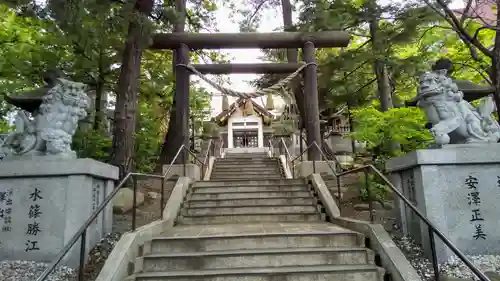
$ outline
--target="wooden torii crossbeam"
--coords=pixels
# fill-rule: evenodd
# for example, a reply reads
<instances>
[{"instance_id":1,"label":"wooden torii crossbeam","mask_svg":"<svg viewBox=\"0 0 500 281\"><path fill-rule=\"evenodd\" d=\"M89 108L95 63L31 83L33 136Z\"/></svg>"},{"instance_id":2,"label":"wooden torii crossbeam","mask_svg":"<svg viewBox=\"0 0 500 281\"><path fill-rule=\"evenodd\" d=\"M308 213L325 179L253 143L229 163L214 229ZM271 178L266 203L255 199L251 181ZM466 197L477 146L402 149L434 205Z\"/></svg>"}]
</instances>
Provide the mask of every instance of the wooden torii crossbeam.
<instances>
[{"instance_id":1,"label":"wooden torii crossbeam","mask_svg":"<svg viewBox=\"0 0 500 281\"><path fill-rule=\"evenodd\" d=\"M312 42L316 48L323 48L344 47L348 45L350 38L348 33L340 31L325 31L321 32L281 32L259 33L254 32L238 33L180 33L154 34L151 39L150 46L151 49L176 49L181 47L181 45L187 45L191 50L208 49L248 49L252 48L267 49L294 48L302 48L306 42Z\"/></svg>"},{"instance_id":2,"label":"wooden torii crossbeam","mask_svg":"<svg viewBox=\"0 0 500 281\"><path fill-rule=\"evenodd\" d=\"M304 106L305 126L307 134L307 142L308 146L314 142L321 146L322 142L320 131L317 80L317 67L315 63L315 48L324 48L347 47L351 36L346 32L340 31L324 31L320 32L304 32L240 33L179 33L155 34L150 38L149 49L156 50L170 49L175 50L176 64L176 80L175 91L176 105L175 104L177 128L181 130L175 135L179 136L172 145L179 148L182 144L189 148L189 87L191 71L181 65L189 65L189 51L203 49L237 49L256 48L261 49L302 48L304 61L308 64L304 69L304 95L303 100ZM294 73L301 65L297 63L260 63L258 64L217 64L193 65L198 71L205 74L256 73ZM321 160L321 153L316 149L309 149L308 154L308 160Z\"/></svg>"}]
</instances>

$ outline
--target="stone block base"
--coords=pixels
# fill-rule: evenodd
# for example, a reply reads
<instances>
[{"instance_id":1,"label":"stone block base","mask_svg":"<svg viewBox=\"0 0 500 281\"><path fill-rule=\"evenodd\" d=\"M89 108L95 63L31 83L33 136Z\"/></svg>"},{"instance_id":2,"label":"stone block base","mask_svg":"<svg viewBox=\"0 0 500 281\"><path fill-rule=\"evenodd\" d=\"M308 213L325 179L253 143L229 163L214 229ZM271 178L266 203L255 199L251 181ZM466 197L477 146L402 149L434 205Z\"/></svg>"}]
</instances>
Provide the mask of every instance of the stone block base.
<instances>
[{"instance_id":1,"label":"stone block base","mask_svg":"<svg viewBox=\"0 0 500 281\"><path fill-rule=\"evenodd\" d=\"M30 260L44 262L52 262L77 231L112 191L114 187L114 180L118 180L118 168L90 159L54 159L39 157L38 159L5 161L0 162L0 260ZM107 233L112 232L112 204L108 206L87 230L86 257L90 249ZM64 265L76 268L79 262L80 242L77 242L63 260Z\"/></svg>"},{"instance_id":2,"label":"stone block base","mask_svg":"<svg viewBox=\"0 0 500 281\"><path fill-rule=\"evenodd\" d=\"M163 168L162 174L168 173L166 176L167 179L175 176L180 177L187 177L194 181L199 181L201 178L201 171L200 166L199 166L195 164L185 164L187 165L179 164L174 164L170 170L169 172L168 170L170 165L164 165ZM208 162L207 160L207 164L208 166Z\"/></svg>"},{"instance_id":3,"label":"stone block base","mask_svg":"<svg viewBox=\"0 0 500 281\"><path fill-rule=\"evenodd\" d=\"M295 178L303 177L307 177L312 174L315 173L319 174L320 173L324 173L333 174L332 170L330 166L334 169L336 169L336 166L335 161L303 161L296 164L293 172L295 176Z\"/></svg>"},{"instance_id":4,"label":"stone block base","mask_svg":"<svg viewBox=\"0 0 500 281\"><path fill-rule=\"evenodd\" d=\"M420 150L389 160L386 169L391 173L391 179L394 185L455 245L466 254L474 255L491 254L500 254L500 219L500 208L496 207L500 199L500 144L483 144L467 145L449 145L439 149L430 149ZM395 198L399 217L399 222L405 234L409 234L422 246L430 257L429 235L427 228L414 213L399 200ZM439 238L435 237L439 262L447 260L453 253L441 242Z\"/></svg>"}]
</instances>

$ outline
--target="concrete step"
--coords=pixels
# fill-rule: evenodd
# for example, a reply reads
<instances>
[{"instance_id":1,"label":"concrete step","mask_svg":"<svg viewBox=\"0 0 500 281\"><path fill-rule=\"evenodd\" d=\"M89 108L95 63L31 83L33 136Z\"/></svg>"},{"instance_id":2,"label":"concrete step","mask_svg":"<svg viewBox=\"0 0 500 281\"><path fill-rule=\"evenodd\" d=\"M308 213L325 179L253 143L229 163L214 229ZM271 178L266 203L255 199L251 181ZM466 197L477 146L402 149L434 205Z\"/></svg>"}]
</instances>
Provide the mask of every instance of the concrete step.
<instances>
[{"instance_id":1,"label":"concrete step","mask_svg":"<svg viewBox=\"0 0 500 281\"><path fill-rule=\"evenodd\" d=\"M310 189L308 185L302 184L304 185L280 186L275 186L271 185L267 186L237 186L231 187L227 186L217 187L216 186L212 187L197 187L192 189L194 193L213 193L236 192L263 192L276 191L274 192L282 191L286 192L293 191L309 191Z\"/></svg>"},{"instance_id":2,"label":"concrete step","mask_svg":"<svg viewBox=\"0 0 500 281\"><path fill-rule=\"evenodd\" d=\"M232 281L236 280L253 281L329 281L337 280L340 281L378 281L383 280L384 270L374 265L314 265L310 266L295 266L273 267L236 268L226 269L201 270L191 271L176 271L150 272L140 273L135 275L137 281L163 281L167 280L188 281L200 280L207 281Z\"/></svg>"},{"instance_id":3,"label":"concrete step","mask_svg":"<svg viewBox=\"0 0 500 281\"><path fill-rule=\"evenodd\" d=\"M216 175L218 176L223 175L234 175L239 176L237 175L248 176L253 177L257 175L279 175L280 171L276 168L274 169L254 170L249 169L249 170L238 171L234 171L222 169L217 169L213 171L212 170L211 177L212 177Z\"/></svg>"},{"instance_id":4,"label":"concrete step","mask_svg":"<svg viewBox=\"0 0 500 281\"><path fill-rule=\"evenodd\" d=\"M316 222L322 220L322 216L317 212L303 213L282 213L278 214L274 213L267 213L262 212L258 213L231 214L225 215L199 215L181 216L179 220L179 224L186 225L197 225L220 224L246 223L253 222L260 222L258 223L267 222Z\"/></svg>"},{"instance_id":5,"label":"concrete step","mask_svg":"<svg viewBox=\"0 0 500 281\"><path fill-rule=\"evenodd\" d=\"M238 169L245 168L255 168L276 167L280 165L281 164L277 161L272 160L274 161L263 162L257 161L234 162L220 162L216 161L214 167L215 168L219 167L230 168Z\"/></svg>"},{"instance_id":6,"label":"concrete step","mask_svg":"<svg viewBox=\"0 0 500 281\"><path fill-rule=\"evenodd\" d=\"M226 154L225 157L221 158L216 158L219 159L259 159L273 159L273 157L268 157L270 156L266 153L267 154Z\"/></svg>"},{"instance_id":7,"label":"concrete step","mask_svg":"<svg viewBox=\"0 0 500 281\"><path fill-rule=\"evenodd\" d=\"M249 167L233 166L223 167L215 166L212 172L212 173L221 171L226 172L238 173L249 172L268 172L266 171L278 172L279 170L279 166L277 165L273 165L275 166L261 167Z\"/></svg>"},{"instance_id":8,"label":"concrete step","mask_svg":"<svg viewBox=\"0 0 500 281\"><path fill-rule=\"evenodd\" d=\"M233 159L240 160L267 160L274 159L266 155L252 155L248 156L240 155L230 155L232 156L221 158L216 159L219 160L235 160Z\"/></svg>"},{"instance_id":9,"label":"concrete step","mask_svg":"<svg viewBox=\"0 0 500 281\"><path fill-rule=\"evenodd\" d=\"M187 200L212 200L216 199L221 200L244 199L249 198L282 198L289 197L287 198L302 197L313 197L309 191L269 191L267 192L241 192L207 193L193 193L188 196Z\"/></svg>"},{"instance_id":10,"label":"concrete step","mask_svg":"<svg viewBox=\"0 0 500 281\"><path fill-rule=\"evenodd\" d=\"M317 211L317 207L311 204L309 205L278 205L274 206L256 205L252 205L229 207L192 207L186 208L182 210L182 214L186 216L199 216L203 215L218 216L224 216L236 214L245 214L264 213L283 214L281 213L290 214L306 214L313 213Z\"/></svg>"},{"instance_id":11,"label":"concrete step","mask_svg":"<svg viewBox=\"0 0 500 281\"><path fill-rule=\"evenodd\" d=\"M284 205L304 205L308 204L313 205L317 204L318 199L311 197L307 196L305 197L294 197L272 198L249 198L226 200L228 199L217 200L219 199L211 200L188 200L184 202L184 207L228 207L250 205L261 205L265 206Z\"/></svg>"},{"instance_id":12,"label":"concrete step","mask_svg":"<svg viewBox=\"0 0 500 281\"><path fill-rule=\"evenodd\" d=\"M197 252L175 253L156 254L146 255L138 260L139 264L142 260L143 267L141 268L146 272L155 272L177 270L197 270L235 268L264 267L301 266L332 264L374 264L374 256L372 251L365 248L350 248L346 247L338 248L329 248L320 247L316 248L254 249L241 250Z\"/></svg>"},{"instance_id":13,"label":"concrete step","mask_svg":"<svg viewBox=\"0 0 500 281\"><path fill-rule=\"evenodd\" d=\"M279 166L280 164L278 161L274 160L270 161L263 161L265 162L259 161L253 161L233 162L222 162L216 161L214 167L225 167L238 169L241 168L252 168L250 167L259 168L266 167Z\"/></svg>"},{"instance_id":14,"label":"concrete step","mask_svg":"<svg viewBox=\"0 0 500 281\"><path fill-rule=\"evenodd\" d=\"M265 180L253 179L237 179L228 181L220 180L214 180L212 179L208 181L198 181L193 184L193 187L198 187L221 186L233 186L231 187L240 186L270 186L268 185L277 186L303 185L307 183L302 179L285 179L269 180L263 179Z\"/></svg>"},{"instance_id":15,"label":"concrete step","mask_svg":"<svg viewBox=\"0 0 500 281\"><path fill-rule=\"evenodd\" d=\"M332 247L364 247L364 236L360 233L345 231L340 232L309 232L267 233L238 234L205 236L182 236L154 237L150 242L150 254L171 253L199 252L223 250L230 251L232 250L282 248L289 248L291 244L295 248Z\"/></svg>"},{"instance_id":16,"label":"concrete step","mask_svg":"<svg viewBox=\"0 0 500 281\"><path fill-rule=\"evenodd\" d=\"M263 157L268 155L267 151L261 151L259 152L228 152L227 151L226 156L243 156L245 157L250 156L248 157L257 156L263 156Z\"/></svg>"},{"instance_id":17,"label":"concrete step","mask_svg":"<svg viewBox=\"0 0 500 281\"><path fill-rule=\"evenodd\" d=\"M269 154L266 152L258 152L256 153L226 153L226 157L230 157L228 158L235 157L269 157Z\"/></svg>"},{"instance_id":18,"label":"concrete step","mask_svg":"<svg viewBox=\"0 0 500 281\"><path fill-rule=\"evenodd\" d=\"M229 165L227 164L239 165L243 165L258 164L263 165L261 164L266 164L270 165L271 164L276 164L279 162L275 159L239 159L233 158L235 159L217 159L215 162L216 165L220 164L224 164Z\"/></svg>"},{"instance_id":19,"label":"concrete step","mask_svg":"<svg viewBox=\"0 0 500 281\"><path fill-rule=\"evenodd\" d=\"M251 180L254 179L279 179L284 178L280 175L241 175L233 174L229 174L227 175L211 175L211 179L218 180L224 180L243 179Z\"/></svg>"},{"instance_id":20,"label":"concrete step","mask_svg":"<svg viewBox=\"0 0 500 281\"><path fill-rule=\"evenodd\" d=\"M219 165L215 165L213 170L223 170L227 171L236 172L255 171L259 171L274 170L279 168L278 164L254 166L250 166L239 164L233 164L231 165L225 165L223 166Z\"/></svg>"}]
</instances>

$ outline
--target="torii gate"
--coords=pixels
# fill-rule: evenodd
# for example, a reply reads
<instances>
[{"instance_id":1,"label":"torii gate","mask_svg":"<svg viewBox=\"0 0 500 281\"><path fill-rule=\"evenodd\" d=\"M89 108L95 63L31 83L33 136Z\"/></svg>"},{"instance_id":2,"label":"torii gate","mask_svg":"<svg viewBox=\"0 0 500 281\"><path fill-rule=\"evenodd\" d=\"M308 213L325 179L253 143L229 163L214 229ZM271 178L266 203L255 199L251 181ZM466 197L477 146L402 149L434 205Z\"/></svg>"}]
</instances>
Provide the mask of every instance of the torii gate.
<instances>
[{"instance_id":1,"label":"torii gate","mask_svg":"<svg viewBox=\"0 0 500 281\"><path fill-rule=\"evenodd\" d=\"M182 66L189 65L189 50L210 49L236 49L240 48L279 49L302 48L303 59L307 65L304 69L304 122L307 135L307 146L315 142L321 147L322 141L320 130L317 82L317 67L315 63L315 48L347 47L350 37L347 32L339 31L324 31L322 32L305 32L242 33L179 33L157 34L153 35L150 42L149 48L155 50L175 49L177 66L175 75L176 79L175 88L177 127L182 129L176 135L178 136L172 145L179 147L183 144L189 148L189 100L190 76L193 72ZM203 74L220 74L243 73L267 74L274 73L292 73L300 67L299 63L261 63L257 64L196 64L192 66ZM321 160L321 153L316 149L309 149L308 154L308 160Z\"/></svg>"}]
</instances>

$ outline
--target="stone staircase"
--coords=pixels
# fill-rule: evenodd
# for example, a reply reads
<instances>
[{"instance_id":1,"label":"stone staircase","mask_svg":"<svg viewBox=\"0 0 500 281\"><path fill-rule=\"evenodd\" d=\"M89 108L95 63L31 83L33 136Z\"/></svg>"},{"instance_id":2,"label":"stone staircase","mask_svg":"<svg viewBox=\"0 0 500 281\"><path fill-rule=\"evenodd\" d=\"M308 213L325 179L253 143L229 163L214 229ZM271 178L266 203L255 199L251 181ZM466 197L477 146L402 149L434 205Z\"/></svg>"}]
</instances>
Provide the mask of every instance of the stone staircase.
<instances>
[{"instance_id":1,"label":"stone staircase","mask_svg":"<svg viewBox=\"0 0 500 281\"><path fill-rule=\"evenodd\" d=\"M196 280L225 281L234 280L257 281L322 281L331 280L354 281L383 281L385 270L375 265L374 253L366 247L363 235L326 222L318 206L318 200L310 186L303 180L283 179L278 159L269 158L264 154L253 153L245 155L232 155L216 160L210 181L201 181L194 183L188 193L175 227L145 244L141 252L142 256L136 260L134 278L139 281Z\"/></svg>"}]
</instances>

